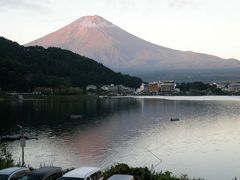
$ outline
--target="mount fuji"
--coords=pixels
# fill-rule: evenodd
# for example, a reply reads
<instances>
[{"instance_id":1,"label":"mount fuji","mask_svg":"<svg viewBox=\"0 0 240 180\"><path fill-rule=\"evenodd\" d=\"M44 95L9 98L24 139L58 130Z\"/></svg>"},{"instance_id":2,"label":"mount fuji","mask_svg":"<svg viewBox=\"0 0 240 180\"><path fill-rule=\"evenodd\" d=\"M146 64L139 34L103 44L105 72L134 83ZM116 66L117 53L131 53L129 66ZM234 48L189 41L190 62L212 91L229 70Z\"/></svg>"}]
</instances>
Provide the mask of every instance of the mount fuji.
<instances>
[{"instance_id":1,"label":"mount fuji","mask_svg":"<svg viewBox=\"0 0 240 180\"><path fill-rule=\"evenodd\" d=\"M95 15L96 16L86 16L82 17L62 28L43 37L26 44L25 46L31 46L56 47L72 51L81 55L86 56L95 60L114 70L139 76L145 80L170 79L179 81L194 80L201 80L205 81L216 80L230 80L239 79L240 75L240 61L233 59L223 59L219 57L190 51L180 51L157 45L137 37L127 32L119 27L99 16Z\"/></svg>"}]
</instances>

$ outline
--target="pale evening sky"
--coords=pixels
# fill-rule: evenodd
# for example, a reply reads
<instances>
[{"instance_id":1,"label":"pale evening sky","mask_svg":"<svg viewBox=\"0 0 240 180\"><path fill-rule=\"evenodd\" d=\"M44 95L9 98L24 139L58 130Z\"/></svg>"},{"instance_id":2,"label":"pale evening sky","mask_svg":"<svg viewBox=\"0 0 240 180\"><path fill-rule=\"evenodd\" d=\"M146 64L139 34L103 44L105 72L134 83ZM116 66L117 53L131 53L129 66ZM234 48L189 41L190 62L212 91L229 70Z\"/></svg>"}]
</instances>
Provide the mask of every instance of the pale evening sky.
<instances>
[{"instance_id":1,"label":"pale evening sky","mask_svg":"<svg viewBox=\"0 0 240 180\"><path fill-rule=\"evenodd\" d=\"M0 35L12 40L16 41L21 44L26 43L56 30L85 15L99 15L129 32L148 41L167 47L180 50L188 50L216 55L225 58L236 58L240 60L240 0L0 0Z\"/></svg>"}]
</instances>

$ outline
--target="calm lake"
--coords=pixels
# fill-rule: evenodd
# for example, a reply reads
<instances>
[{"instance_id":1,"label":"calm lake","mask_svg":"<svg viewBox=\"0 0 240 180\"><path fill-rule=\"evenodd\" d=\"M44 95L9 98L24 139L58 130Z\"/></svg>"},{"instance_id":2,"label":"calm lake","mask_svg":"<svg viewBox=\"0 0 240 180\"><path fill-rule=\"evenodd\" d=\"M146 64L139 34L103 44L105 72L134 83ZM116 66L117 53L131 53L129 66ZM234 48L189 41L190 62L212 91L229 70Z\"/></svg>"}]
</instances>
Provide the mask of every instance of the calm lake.
<instances>
[{"instance_id":1,"label":"calm lake","mask_svg":"<svg viewBox=\"0 0 240 180\"><path fill-rule=\"evenodd\" d=\"M187 174L191 177L202 177L208 180L230 180L240 175L240 97L129 97L93 99L84 99L73 96L46 100L40 100L17 102L8 102L4 101L0 102L1 134L17 131L16 124L22 124L28 133L36 133L40 136L38 140L28 140L25 152L25 159L26 163L34 167L51 164L65 168L83 166L99 166L103 168L115 163L122 162L134 166L153 166L157 170L167 170L171 171L175 174ZM15 160L19 161L21 154L21 150L18 140L7 144L8 150L12 153ZM177 117L181 121L173 122L169 121L173 117ZM74 119L70 117L72 115L80 115L83 117Z\"/></svg>"}]
</instances>

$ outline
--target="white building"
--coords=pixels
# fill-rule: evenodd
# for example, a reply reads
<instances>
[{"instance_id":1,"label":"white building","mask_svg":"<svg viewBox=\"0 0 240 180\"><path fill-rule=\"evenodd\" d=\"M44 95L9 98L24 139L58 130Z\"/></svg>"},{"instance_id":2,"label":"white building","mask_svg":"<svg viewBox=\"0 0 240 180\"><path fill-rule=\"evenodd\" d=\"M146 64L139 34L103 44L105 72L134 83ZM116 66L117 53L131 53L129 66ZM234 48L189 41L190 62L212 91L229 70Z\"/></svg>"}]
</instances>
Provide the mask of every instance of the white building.
<instances>
[{"instance_id":1,"label":"white building","mask_svg":"<svg viewBox=\"0 0 240 180\"><path fill-rule=\"evenodd\" d=\"M86 86L86 89L87 91L92 90L97 90L97 86L93 85L90 85Z\"/></svg>"},{"instance_id":2,"label":"white building","mask_svg":"<svg viewBox=\"0 0 240 180\"><path fill-rule=\"evenodd\" d=\"M160 81L158 82L159 86L159 92L162 93L171 93L175 92L176 84L174 81Z\"/></svg>"},{"instance_id":3,"label":"white building","mask_svg":"<svg viewBox=\"0 0 240 180\"><path fill-rule=\"evenodd\" d=\"M240 83L232 83L228 85L228 91L230 92L234 92L235 93L240 92Z\"/></svg>"},{"instance_id":4,"label":"white building","mask_svg":"<svg viewBox=\"0 0 240 180\"><path fill-rule=\"evenodd\" d=\"M108 92L112 94L117 94L118 92L118 87L117 86L113 86L115 85L113 84L109 85L105 85L101 87L101 89Z\"/></svg>"},{"instance_id":5,"label":"white building","mask_svg":"<svg viewBox=\"0 0 240 180\"><path fill-rule=\"evenodd\" d=\"M225 83L217 83L215 84L217 88L222 90L225 91L227 90L227 84Z\"/></svg>"},{"instance_id":6,"label":"white building","mask_svg":"<svg viewBox=\"0 0 240 180\"><path fill-rule=\"evenodd\" d=\"M139 94L149 93L147 92L149 92L148 87L148 85L147 85L143 83L142 83L140 87L141 88L139 88L135 91Z\"/></svg>"}]
</instances>

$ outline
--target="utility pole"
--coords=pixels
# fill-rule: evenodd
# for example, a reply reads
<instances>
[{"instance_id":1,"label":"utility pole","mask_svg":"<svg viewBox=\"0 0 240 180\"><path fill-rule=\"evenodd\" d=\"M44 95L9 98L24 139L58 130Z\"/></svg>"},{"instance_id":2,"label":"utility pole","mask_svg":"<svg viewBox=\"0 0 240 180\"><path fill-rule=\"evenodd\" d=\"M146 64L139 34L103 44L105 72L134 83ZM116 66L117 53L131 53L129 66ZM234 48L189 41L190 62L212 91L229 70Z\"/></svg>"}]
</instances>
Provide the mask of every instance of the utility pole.
<instances>
[{"instance_id":1,"label":"utility pole","mask_svg":"<svg viewBox=\"0 0 240 180\"><path fill-rule=\"evenodd\" d=\"M23 167L25 163L24 158L24 146L22 146L22 167Z\"/></svg>"},{"instance_id":2,"label":"utility pole","mask_svg":"<svg viewBox=\"0 0 240 180\"><path fill-rule=\"evenodd\" d=\"M24 157L24 149L26 145L26 140L24 136L22 136L20 140L20 146L22 149L22 168L25 164Z\"/></svg>"},{"instance_id":3,"label":"utility pole","mask_svg":"<svg viewBox=\"0 0 240 180\"><path fill-rule=\"evenodd\" d=\"M24 149L26 146L26 138L24 134L23 127L19 125L16 125L21 129L20 142L20 146L22 149L22 168L25 164L24 157Z\"/></svg>"}]
</instances>

